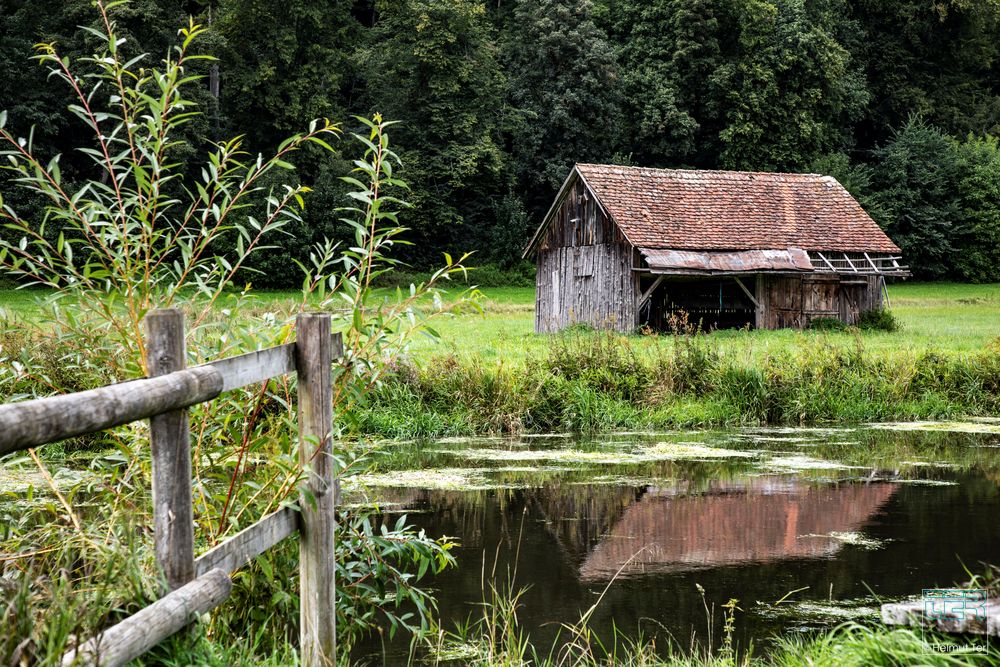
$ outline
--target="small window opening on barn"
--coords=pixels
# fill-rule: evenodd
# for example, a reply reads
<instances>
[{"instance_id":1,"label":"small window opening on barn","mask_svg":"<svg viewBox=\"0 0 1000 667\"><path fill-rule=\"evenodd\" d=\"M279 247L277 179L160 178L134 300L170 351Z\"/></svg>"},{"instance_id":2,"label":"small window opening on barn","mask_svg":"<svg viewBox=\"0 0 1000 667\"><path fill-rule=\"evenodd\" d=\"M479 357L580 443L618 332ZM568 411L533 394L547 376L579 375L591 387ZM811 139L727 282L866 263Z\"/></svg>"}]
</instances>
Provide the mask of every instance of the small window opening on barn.
<instances>
[{"instance_id":1,"label":"small window opening on barn","mask_svg":"<svg viewBox=\"0 0 1000 667\"><path fill-rule=\"evenodd\" d=\"M671 331L676 325L672 323L685 318L690 325L699 326L702 331L754 327L756 319L756 308L747 291L753 290L755 277L751 276L740 278L743 285L734 276L692 277L653 275L643 275L640 281L640 292L645 298L640 304L640 323L656 331Z\"/></svg>"}]
</instances>

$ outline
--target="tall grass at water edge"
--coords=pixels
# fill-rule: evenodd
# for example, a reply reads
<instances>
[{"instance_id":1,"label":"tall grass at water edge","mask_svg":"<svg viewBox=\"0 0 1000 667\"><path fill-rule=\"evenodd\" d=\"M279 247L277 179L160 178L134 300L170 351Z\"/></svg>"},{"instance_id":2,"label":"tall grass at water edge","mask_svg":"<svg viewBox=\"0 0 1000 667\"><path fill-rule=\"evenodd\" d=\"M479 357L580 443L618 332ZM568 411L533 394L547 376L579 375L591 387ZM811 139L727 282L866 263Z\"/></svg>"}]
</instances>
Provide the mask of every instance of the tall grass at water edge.
<instances>
[{"instance_id":1,"label":"tall grass at water edge","mask_svg":"<svg viewBox=\"0 0 1000 667\"><path fill-rule=\"evenodd\" d=\"M484 589L484 600L477 615L450 631L440 629L422 639L424 651L410 653L421 656L420 661L426 664L483 667L609 667L617 665L640 667L817 667L831 665L842 667L867 667L915 665L941 667L1000 664L1000 651L987 645L971 644L927 630L887 627L880 624L867 625L851 622L806 634L788 634L759 639L768 643L767 651L755 651L753 646L739 647L733 640L739 611L738 600L732 599L722 609L722 634L720 646L699 642L694 634L688 646L681 645L675 638L625 634L615 627L611 637L599 637L589 626L590 617L603 598L603 594L575 623L564 624L552 645L547 648L533 645L518 620L521 593L510 586L490 582ZM717 609L705 603L707 636L712 637Z\"/></svg>"},{"instance_id":2,"label":"tall grass at water edge","mask_svg":"<svg viewBox=\"0 0 1000 667\"><path fill-rule=\"evenodd\" d=\"M369 399L358 422L360 431L392 437L408 437L554 431L592 431L625 428L667 428L693 426L790 424L935 419L996 414L1000 408L1000 339L974 354L947 354L930 351L868 351L862 334L857 333L853 345L834 344L819 336L752 359L727 350L703 334L673 335L653 346L638 337L576 330L554 336L538 351L530 352L522 364L450 354L433 356L421 362L400 361Z\"/></svg>"}]
</instances>

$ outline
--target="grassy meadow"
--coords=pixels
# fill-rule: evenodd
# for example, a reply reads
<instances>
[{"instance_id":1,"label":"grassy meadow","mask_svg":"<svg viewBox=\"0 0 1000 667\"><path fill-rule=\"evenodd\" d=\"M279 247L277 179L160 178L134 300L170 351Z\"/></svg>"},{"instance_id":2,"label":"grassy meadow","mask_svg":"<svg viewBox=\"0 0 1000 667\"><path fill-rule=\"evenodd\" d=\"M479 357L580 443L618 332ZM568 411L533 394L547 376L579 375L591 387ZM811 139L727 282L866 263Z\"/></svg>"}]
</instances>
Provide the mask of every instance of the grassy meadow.
<instances>
[{"instance_id":1,"label":"grassy meadow","mask_svg":"<svg viewBox=\"0 0 1000 667\"><path fill-rule=\"evenodd\" d=\"M1000 338L1000 284L976 285L948 283L902 283L889 286L892 311L900 323L900 330L892 333L866 332L863 337L865 348L875 351L936 350L950 352L974 352ZM546 346L548 337L534 335L534 288L482 288L484 315L468 314L440 321L436 326L445 347L452 352L514 362L527 351L539 351ZM855 345L855 336L851 333L782 330L778 331L755 331L727 330L712 333L711 339L727 352L757 357L819 338L837 345ZM435 346L431 343L417 347L420 354L435 353Z\"/></svg>"},{"instance_id":2,"label":"grassy meadow","mask_svg":"<svg viewBox=\"0 0 1000 667\"><path fill-rule=\"evenodd\" d=\"M996 415L1000 410L1000 285L935 284L897 284L890 288L892 311L899 325L897 331L731 330L681 335L626 335L577 329L554 336L533 333L533 288L482 288L477 308L467 305L432 320L437 338L418 336L366 400L351 426L361 435L401 438L558 431L587 432L618 429L917 420ZM10 319L41 317L40 302L46 292L8 291L0 293L0 306ZM296 292L257 292L241 311L248 318L297 307L300 297ZM394 299L395 290L374 291L368 303ZM459 286L442 295L446 311L463 291Z\"/></svg>"},{"instance_id":3,"label":"grassy meadow","mask_svg":"<svg viewBox=\"0 0 1000 667\"><path fill-rule=\"evenodd\" d=\"M898 332L865 332L862 339L867 350L892 352L928 350L965 353L978 351L1000 338L1000 284L900 283L889 286L891 309L901 326ZM463 313L439 319L434 326L440 336L440 340L422 339L413 344L413 354L418 358L427 358L445 352L518 364L528 353L542 351L552 337L534 334L534 287L488 287L479 289L482 313L467 307ZM817 340L836 345L856 345L856 336L850 332L725 330L711 333L711 340L726 352L754 358ZM24 290L0 289L0 318L31 318L37 314L40 305L51 293L45 290ZM297 291L256 291L253 297L263 311L274 306L298 303L301 297ZM377 298L392 299L395 290L376 290ZM445 301L463 291L458 286L444 293ZM655 345L658 339L651 338L644 344Z\"/></svg>"}]
</instances>

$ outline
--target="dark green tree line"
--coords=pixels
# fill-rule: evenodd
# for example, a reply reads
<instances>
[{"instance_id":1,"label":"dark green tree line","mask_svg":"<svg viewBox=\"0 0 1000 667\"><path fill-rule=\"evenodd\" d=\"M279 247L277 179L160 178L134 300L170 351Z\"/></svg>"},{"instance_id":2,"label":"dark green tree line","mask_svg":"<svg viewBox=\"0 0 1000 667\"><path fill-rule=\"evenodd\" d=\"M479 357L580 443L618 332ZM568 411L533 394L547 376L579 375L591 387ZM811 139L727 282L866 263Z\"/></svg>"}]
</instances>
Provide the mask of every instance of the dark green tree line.
<instances>
[{"instance_id":1,"label":"dark green tree line","mask_svg":"<svg viewBox=\"0 0 1000 667\"><path fill-rule=\"evenodd\" d=\"M920 276L1000 281L996 134L1000 132L1000 3L993 0L618 0L134 0L114 9L131 53L147 52L154 67L186 14L210 28L202 46L218 60L196 65L206 117L185 130L196 147L239 132L249 159L317 116L341 121L350 132L354 116L377 112L400 122L393 134L414 207L404 215L412 245L403 254L418 267L433 262L441 251L477 250L479 261L511 266L573 163L591 160L651 166L829 172L843 181L898 243ZM8 109L9 127L53 152L66 152L87 129L70 119L66 96L44 83L44 71L30 60L34 43L56 41L72 59L86 53L95 37L78 27L92 21L88 0L6 0L0 24L0 108ZM295 282L295 259L301 260L312 241L324 235L349 237L335 209L345 204L341 176L351 168L337 152L314 152L298 161L313 192L300 222L255 267L264 273L247 278L265 286ZM68 180L89 178L87 162L68 152L61 163ZM42 219L44 200L27 204Z\"/></svg>"}]
</instances>

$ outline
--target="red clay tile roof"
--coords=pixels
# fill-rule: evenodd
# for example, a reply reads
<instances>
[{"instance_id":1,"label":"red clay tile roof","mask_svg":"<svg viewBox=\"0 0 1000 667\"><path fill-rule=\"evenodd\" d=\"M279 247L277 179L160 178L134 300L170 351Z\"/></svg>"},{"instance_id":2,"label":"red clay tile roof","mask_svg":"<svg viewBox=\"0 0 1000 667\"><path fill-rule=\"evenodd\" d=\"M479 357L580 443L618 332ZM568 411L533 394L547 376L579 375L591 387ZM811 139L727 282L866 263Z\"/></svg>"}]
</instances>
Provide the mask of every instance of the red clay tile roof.
<instances>
[{"instance_id":1,"label":"red clay tile roof","mask_svg":"<svg viewBox=\"0 0 1000 667\"><path fill-rule=\"evenodd\" d=\"M893 243L847 191L832 177L819 175L697 170L669 170L605 165L579 164L575 167L633 246L649 248L720 250L783 249L790 247L819 251L899 253L901 249Z\"/></svg>"}]
</instances>

